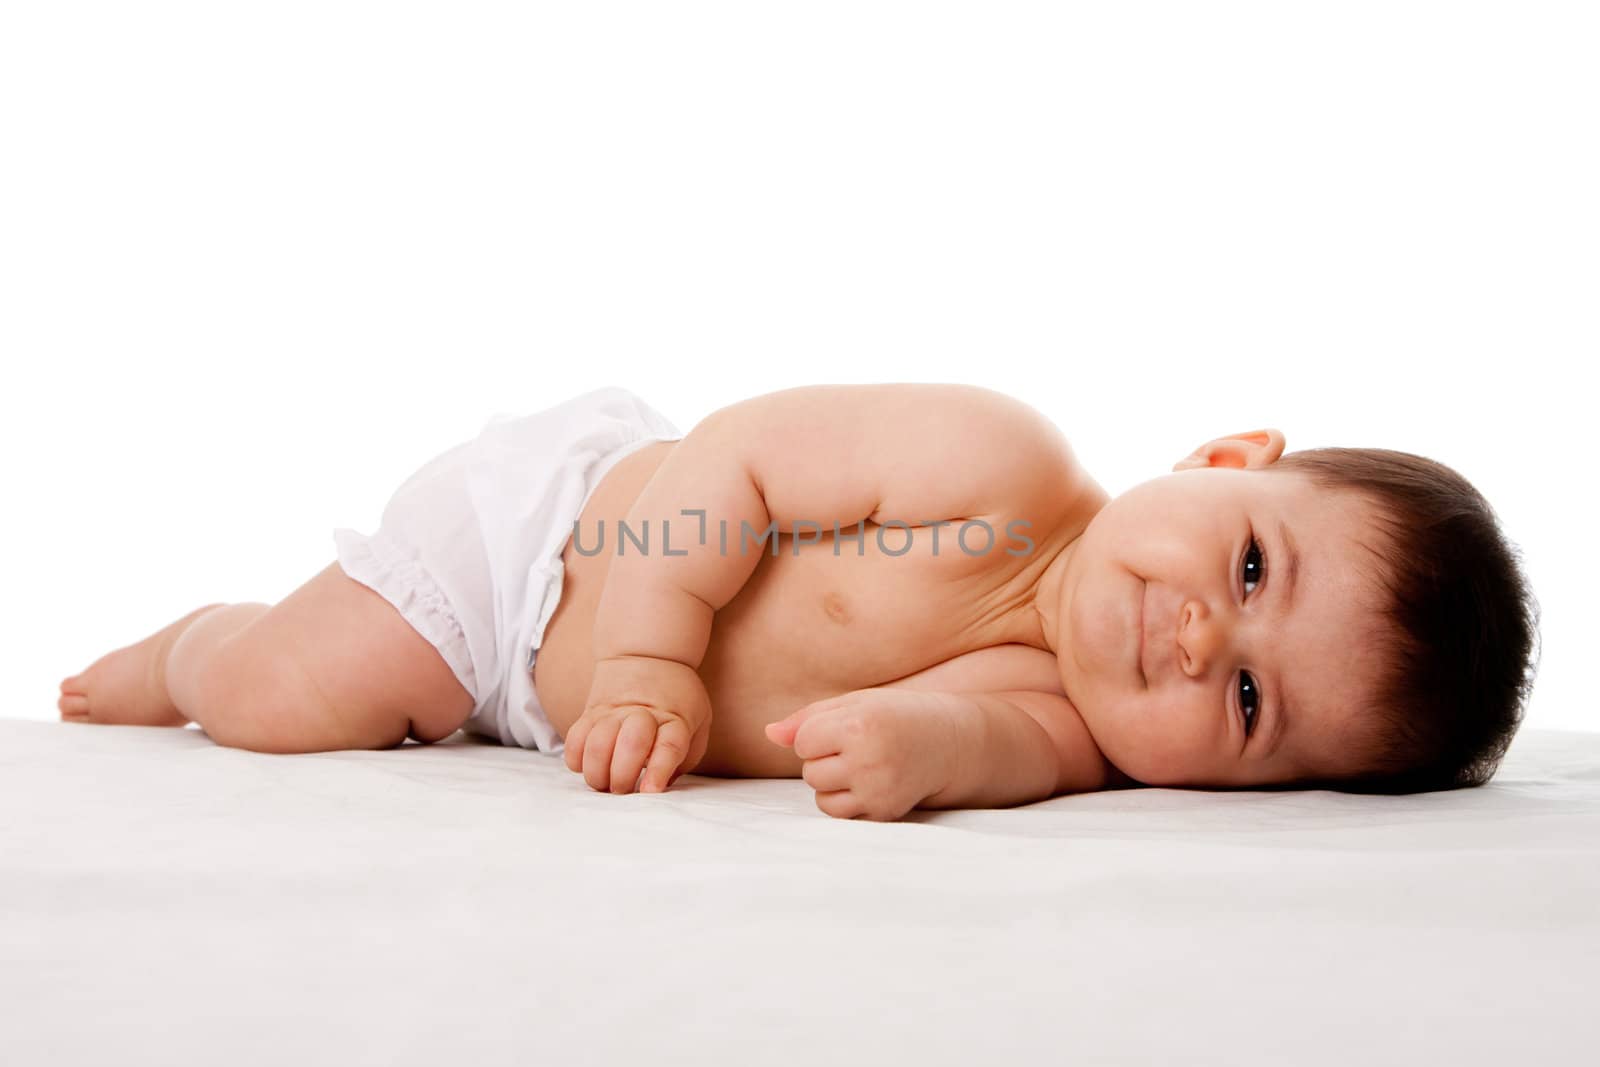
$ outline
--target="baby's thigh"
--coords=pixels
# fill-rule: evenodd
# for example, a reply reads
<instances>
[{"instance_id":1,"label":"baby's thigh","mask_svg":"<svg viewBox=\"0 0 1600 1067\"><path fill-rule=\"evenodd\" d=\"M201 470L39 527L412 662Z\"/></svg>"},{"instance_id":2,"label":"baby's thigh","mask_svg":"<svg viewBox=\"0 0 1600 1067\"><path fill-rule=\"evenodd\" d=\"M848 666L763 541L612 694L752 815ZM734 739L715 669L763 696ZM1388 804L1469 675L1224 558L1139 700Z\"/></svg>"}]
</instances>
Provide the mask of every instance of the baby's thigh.
<instances>
[{"instance_id":1,"label":"baby's thigh","mask_svg":"<svg viewBox=\"0 0 1600 1067\"><path fill-rule=\"evenodd\" d=\"M473 699L438 652L379 593L352 579L334 562L232 637L222 668L233 680L233 698L250 706L252 714L241 716L240 728L249 734L241 746L263 751L296 752L395 747L409 736L424 742L438 741L459 729L472 710Z\"/></svg>"}]
</instances>

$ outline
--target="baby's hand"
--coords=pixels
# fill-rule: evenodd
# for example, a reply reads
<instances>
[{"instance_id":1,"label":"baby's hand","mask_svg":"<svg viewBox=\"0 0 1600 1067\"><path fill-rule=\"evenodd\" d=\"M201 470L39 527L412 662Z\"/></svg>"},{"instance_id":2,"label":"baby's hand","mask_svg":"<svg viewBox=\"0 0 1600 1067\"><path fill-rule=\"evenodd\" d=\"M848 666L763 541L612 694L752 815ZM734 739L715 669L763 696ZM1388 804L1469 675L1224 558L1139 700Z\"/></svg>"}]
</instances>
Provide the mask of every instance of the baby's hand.
<instances>
[{"instance_id":1,"label":"baby's hand","mask_svg":"<svg viewBox=\"0 0 1600 1067\"><path fill-rule=\"evenodd\" d=\"M566 734L564 756L568 769L583 772L586 783L596 790L631 794L638 779L641 792L663 792L679 775L692 770L706 753L713 709L699 672L683 663L643 656L618 656L597 661L584 712Z\"/></svg>"},{"instance_id":2,"label":"baby's hand","mask_svg":"<svg viewBox=\"0 0 1600 1067\"><path fill-rule=\"evenodd\" d=\"M802 778L815 789L817 806L829 816L894 822L952 781L964 746L963 716L970 721L971 706L954 694L880 687L852 691L805 706L766 727L768 740L793 749L804 761Z\"/></svg>"}]
</instances>

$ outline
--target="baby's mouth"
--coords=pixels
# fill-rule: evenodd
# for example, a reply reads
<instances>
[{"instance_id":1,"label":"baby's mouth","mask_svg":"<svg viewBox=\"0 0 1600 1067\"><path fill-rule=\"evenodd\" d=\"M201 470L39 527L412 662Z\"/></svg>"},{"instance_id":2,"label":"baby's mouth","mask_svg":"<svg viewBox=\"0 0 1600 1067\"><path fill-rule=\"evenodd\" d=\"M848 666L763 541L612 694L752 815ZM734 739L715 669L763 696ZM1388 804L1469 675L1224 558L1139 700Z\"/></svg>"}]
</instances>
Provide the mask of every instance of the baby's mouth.
<instances>
[{"instance_id":1,"label":"baby's mouth","mask_svg":"<svg viewBox=\"0 0 1600 1067\"><path fill-rule=\"evenodd\" d=\"M1145 669L1145 657L1146 647L1144 627L1145 601L1149 583L1142 581L1140 586L1139 607L1137 614L1137 627L1135 631L1136 665L1139 672L1141 684L1148 689L1148 679Z\"/></svg>"}]
</instances>

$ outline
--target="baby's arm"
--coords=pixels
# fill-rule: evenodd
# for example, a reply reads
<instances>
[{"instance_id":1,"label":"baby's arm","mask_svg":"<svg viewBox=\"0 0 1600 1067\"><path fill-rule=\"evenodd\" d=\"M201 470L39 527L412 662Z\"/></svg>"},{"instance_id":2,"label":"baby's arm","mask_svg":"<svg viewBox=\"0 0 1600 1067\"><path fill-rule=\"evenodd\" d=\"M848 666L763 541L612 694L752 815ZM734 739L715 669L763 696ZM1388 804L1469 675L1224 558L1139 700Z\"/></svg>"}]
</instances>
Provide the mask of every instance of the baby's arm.
<instances>
[{"instance_id":1,"label":"baby's arm","mask_svg":"<svg viewBox=\"0 0 1600 1067\"><path fill-rule=\"evenodd\" d=\"M852 691L808 704L766 728L767 739L790 749L802 760L802 777L816 791L818 808L838 818L900 819L914 808L1002 808L1039 801L1063 793L1085 792L1134 784L1104 759L1072 705L1061 695L1038 691L948 692L885 686Z\"/></svg>"},{"instance_id":2,"label":"baby's arm","mask_svg":"<svg viewBox=\"0 0 1600 1067\"><path fill-rule=\"evenodd\" d=\"M1059 430L1022 401L982 387L955 384L897 383L807 386L769 393L719 409L701 421L672 451L640 493L625 521L637 535L647 520L658 534L663 520L671 520L671 552L658 539L647 554L630 545L613 563L596 612L595 656L650 656L699 667L708 645L713 613L736 596L769 546L762 533L792 533L816 539L836 521L843 529L865 520L898 519L912 526L995 513L1008 506L1049 495L1076 462ZM750 530L748 545L740 536L744 523ZM726 522L726 549L722 548L721 523Z\"/></svg>"},{"instance_id":3,"label":"baby's arm","mask_svg":"<svg viewBox=\"0 0 1600 1067\"><path fill-rule=\"evenodd\" d=\"M966 758L953 761L952 782L917 805L921 808L994 808L1031 803L1061 794L1091 792L1131 783L1103 754L1069 699L1053 692L1019 691L959 694L973 702L974 712L964 718Z\"/></svg>"}]
</instances>

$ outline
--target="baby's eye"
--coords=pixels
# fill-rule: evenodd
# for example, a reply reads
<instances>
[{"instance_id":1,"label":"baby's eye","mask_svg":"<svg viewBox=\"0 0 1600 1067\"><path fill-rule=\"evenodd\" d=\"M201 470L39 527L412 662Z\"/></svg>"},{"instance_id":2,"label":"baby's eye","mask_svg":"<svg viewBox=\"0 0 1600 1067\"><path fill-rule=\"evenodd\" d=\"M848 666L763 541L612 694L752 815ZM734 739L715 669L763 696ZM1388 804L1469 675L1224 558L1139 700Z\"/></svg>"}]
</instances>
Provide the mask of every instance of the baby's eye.
<instances>
[{"instance_id":1,"label":"baby's eye","mask_svg":"<svg viewBox=\"0 0 1600 1067\"><path fill-rule=\"evenodd\" d=\"M1254 679L1248 672L1240 672L1240 705L1243 710L1245 721L1245 733L1248 738L1252 733L1260 712L1260 695Z\"/></svg>"},{"instance_id":2,"label":"baby's eye","mask_svg":"<svg viewBox=\"0 0 1600 1067\"><path fill-rule=\"evenodd\" d=\"M1259 558L1261 562L1255 565L1256 571L1254 578L1247 578L1246 582L1254 581L1258 583L1262 580L1261 576L1264 572L1264 554L1261 550L1258 542L1253 537L1244 558L1244 569L1248 570L1252 565L1250 561L1252 556ZM1248 589L1246 595L1250 594Z\"/></svg>"}]
</instances>

